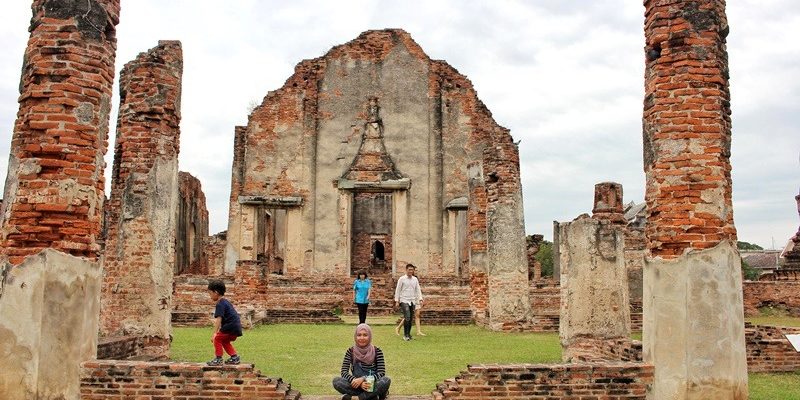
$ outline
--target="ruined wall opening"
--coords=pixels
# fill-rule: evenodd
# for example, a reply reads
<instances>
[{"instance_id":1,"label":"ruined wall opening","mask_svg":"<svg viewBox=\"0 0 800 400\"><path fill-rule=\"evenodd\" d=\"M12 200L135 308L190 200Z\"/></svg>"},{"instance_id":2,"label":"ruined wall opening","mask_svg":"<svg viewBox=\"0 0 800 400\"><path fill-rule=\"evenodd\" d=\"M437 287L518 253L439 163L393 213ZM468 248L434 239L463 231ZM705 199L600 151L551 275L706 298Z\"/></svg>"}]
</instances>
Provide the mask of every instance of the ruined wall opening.
<instances>
[{"instance_id":1,"label":"ruined wall opening","mask_svg":"<svg viewBox=\"0 0 800 400\"><path fill-rule=\"evenodd\" d=\"M391 245L392 235L392 193L386 192L359 192L353 194L353 204L351 234L351 273L361 270L366 270L370 275L390 272L392 257Z\"/></svg>"},{"instance_id":2,"label":"ruined wall opening","mask_svg":"<svg viewBox=\"0 0 800 400\"><path fill-rule=\"evenodd\" d=\"M269 273L278 274L284 274L284 264L286 248L287 232L287 226L286 209L258 207L257 211L256 242L256 260L265 264Z\"/></svg>"}]
</instances>

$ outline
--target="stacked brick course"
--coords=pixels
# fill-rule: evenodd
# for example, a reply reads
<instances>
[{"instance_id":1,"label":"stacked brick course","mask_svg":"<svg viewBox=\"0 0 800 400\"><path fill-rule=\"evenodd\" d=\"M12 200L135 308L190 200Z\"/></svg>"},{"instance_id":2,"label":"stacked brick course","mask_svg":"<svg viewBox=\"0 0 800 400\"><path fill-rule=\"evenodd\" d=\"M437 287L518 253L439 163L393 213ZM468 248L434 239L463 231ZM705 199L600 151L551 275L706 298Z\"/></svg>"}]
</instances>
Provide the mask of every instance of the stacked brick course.
<instances>
[{"instance_id":1,"label":"stacked brick course","mask_svg":"<svg viewBox=\"0 0 800 400\"><path fill-rule=\"evenodd\" d=\"M182 67L182 53L180 41L160 41L157 47L138 55L136 59L126 64L120 75L120 107L117 132L111 194L109 201L108 237L106 244L103 291L101 297L101 334L105 336L122 335L135 335L148 336L147 343L154 346L150 351L154 355L168 354L170 335L170 307L175 256L175 223L178 201L178 167L180 107Z\"/></svg>"},{"instance_id":2,"label":"stacked brick course","mask_svg":"<svg viewBox=\"0 0 800 400\"><path fill-rule=\"evenodd\" d=\"M87 362L82 365L81 384L81 398L85 400L102 400L112 398L135 398L141 400L174 399L299 399L299 393L293 390L279 378L264 377L252 364L244 364L233 366L211 367L200 364L163 362L119 361L107 361L99 360Z\"/></svg>"},{"instance_id":3,"label":"stacked brick course","mask_svg":"<svg viewBox=\"0 0 800 400\"><path fill-rule=\"evenodd\" d=\"M555 365L533 364L498 365L471 365L457 377L438 385L433 394L433 399L465 399L476 400L489 398L506 399L550 399L555 398L567 400L596 399L645 399L648 386L652 384L654 377L654 366L638 363L593 363L589 364L563 364Z\"/></svg>"},{"instance_id":4,"label":"stacked brick course","mask_svg":"<svg viewBox=\"0 0 800 400\"><path fill-rule=\"evenodd\" d=\"M223 231L211 236L204 238L203 247L203 253L207 269L208 275L215 276L223 274L224 270L224 262L225 248L227 241L227 231Z\"/></svg>"},{"instance_id":5,"label":"stacked brick course","mask_svg":"<svg viewBox=\"0 0 800 400\"><path fill-rule=\"evenodd\" d=\"M9 178L6 182L1 218L0 251L13 264L20 264L24 257L48 248L95 260L100 249L98 243L102 222L104 191L103 156L106 151L116 46L115 27L119 20L119 0L91 0L83 2L62 2L51 0L37 0L32 3L31 35L25 52L21 81L20 106L13 133L9 163Z\"/></svg>"},{"instance_id":6,"label":"stacked brick course","mask_svg":"<svg viewBox=\"0 0 800 400\"><path fill-rule=\"evenodd\" d=\"M728 62L725 41L728 31L724 0L664 1L646 0L645 28L647 61L644 108L644 163L647 180L645 197L648 211L646 231L649 249L653 256L672 258L683 254L685 250L710 248L724 240L736 241L731 199L730 150L731 137L730 98L728 79Z\"/></svg>"},{"instance_id":7,"label":"stacked brick course","mask_svg":"<svg viewBox=\"0 0 800 400\"><path fill-rule=\"evenodd\" d=\"M748 323L745 330L747 346L747 360L749 372L789 372L800 371L800 353L791 344L785 335L790 334L800 334L800 328L796 328L765 326L754 326Z\"/></svg>"}]
</instances>

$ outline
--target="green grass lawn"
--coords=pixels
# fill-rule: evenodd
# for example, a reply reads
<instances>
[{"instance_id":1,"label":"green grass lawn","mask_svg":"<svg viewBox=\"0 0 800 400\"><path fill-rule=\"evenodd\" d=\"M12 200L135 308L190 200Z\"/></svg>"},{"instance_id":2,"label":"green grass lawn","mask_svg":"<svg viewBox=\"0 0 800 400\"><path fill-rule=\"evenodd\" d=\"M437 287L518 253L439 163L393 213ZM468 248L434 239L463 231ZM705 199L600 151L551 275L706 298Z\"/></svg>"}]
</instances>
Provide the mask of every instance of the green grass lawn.
<instances>
[{"instance_id":1,"label":"green grass lawn","mask_svg":"<svg viewBox=\"0 0 800 400\"><path fill-rule=\"evenodd\" d=\"M425 337L416 336L412 342L405 342L395 335L393 325L373 325L375 345L383 349L386 359L388 375L393 379L391 392L395 394L428 394L445 379L454 377L469 364L488 363L559 363L561 352L557 333L495 333L473 326L424 326ZM282 378L303 394L332 394L331 379L338 374L345 350L352 345L354 325L283 325L262 325L245 332L245 336L234 342L243 362L254 363L263 374ZM750 400L800 399L800 373L784 374L750 374ZM213 357L213 347L210 342L210 328L173 328L172 359L204 363Z\"/></svg>"}]
</instances>

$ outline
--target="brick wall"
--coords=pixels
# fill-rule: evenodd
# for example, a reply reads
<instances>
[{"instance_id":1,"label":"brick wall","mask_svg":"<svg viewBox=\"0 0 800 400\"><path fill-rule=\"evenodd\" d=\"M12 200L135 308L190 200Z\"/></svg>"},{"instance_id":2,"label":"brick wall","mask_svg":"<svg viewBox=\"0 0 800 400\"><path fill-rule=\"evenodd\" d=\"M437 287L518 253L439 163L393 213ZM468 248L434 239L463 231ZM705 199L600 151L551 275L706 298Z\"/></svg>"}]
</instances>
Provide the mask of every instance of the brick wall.
<instances>
[{"instance_id":1,"label":"brick wall","mask_svg":"<svg viewBox=\"0 0 800 400\"><path fill-rule=\"evenodd\" d=\"M24 257L48 248L95 260L101 247L97 243L101 231L104 196L104 155L106 151L116 48L115 27L119 20L120 0L95 0L84 2L56 2L37 0L32 5L30 36L23 60L18 112L10 148L9 166L1 215L0 252L13 264L20 264Z\"/></svg>"},{"instance_id":2,"label":"brick wall","mask_svg":"<svg viewBox=\"0 0 800 400\"><path fill-rule=\"evenodd\" d=\"M118 337L104 338L98 341L97 356L96 358L100 360L122 360L138 356L142 353L144 345L143 337L133 336L116 336Z\"/></svg>"},{"instance_id":3,"label":"brick wall","mask_svg":"<svg viewBox=\"0 0 800 400\"><path fill-rule=\"evenodd\" d=\"M591 364L557 364L471 365L456 377L438 385L433 394L434 399L479 399L494 398L547 399L556 398L564 400L605 399L645 399L648 386L652 384L654 369L652 365L637 363L593 363Z\"/></svg>"},{"instance_id":4,"label":"brick wall","mask_svg":"<svg viewBox=\"0 0 800 400\"><path fill-rule=\"evenodd\" d=\"M603 339L583 337L573 341L567 349L565 349L566 358L573 362L598 362L611 361L642 362L642 342L625 338Z\"/></svg>"},{"instance_id":5,"label":"brick wall","mask_svg":"<svg viewBox=\"0 0 800 400\"><path fill-rule=\"evenodd\" d=\"M488 290L487 277L484 272L472 271L470 275L470 301L472 310L476 324L482 326L488 323Z\"/></svg>"},{"instance_id":6,"label":"brick wall","mask_svg":"<svg viewBox=\"0 0 800 400\"><path fill-rule=\"evenodd\" d=\"M753 325L748 323L745 329L748 371L753 372L789 372L800 371L800 352L796 351L785 336L787 334L800 334L800 328L794 328Z\"/></svg>"},{"instance_id":7,"label":"brick wall","mask_svg":"<svg viewBox=\"0 0 800 400\"><path fill-rule=\"evenodd\" d=\"M169 362L150 362L109 360L86 361L82 366L81 381L81 400L103 400L111 398L126 398L141 400L182 399L297 399L300 395L280 379L265 377L251 364L243 364L235 366L211 367L200 364Z\"/></svg>"},{"instance_id":8,"label":"brick wall","mask_svg":"<svg viewBox=\"0 0 800 400\"><path fill-rule=\"evenodd\" d=\"M800 317L800 281L747 281L743 283L743 291L744 311L746 316L755 316L759 314L759 308L767 306L778 307L786 310L793 316Z\"/></svg>"},{"instance_id":9,"label":"brick wall","mask_svg":"<svg viewBox=\"0 0 800 400\"><path fill-rule=\"evenodd\" d=\"M208 264L204 252L204 246L208 233L209 216L206 206L206 199L200 181L189 173L180 171L178 175L179 181L179 198L176 235L176 257L175 274L189 273L194 274L208 274Z\"/></svg>"},{"instance_id":10,"label":"brick wall","mask_svg":"<svg viewBox=\"0 0 800 400\"><path fill-rule=\"evenodd\" d=\"M141 54L125 65L120 75L120 107L116 140L111 193L109 201L103 287L101 295L101 335L106 336L137 334L161 339L161 344L151 352L166 354L169 348L172 283L175 260L175 220L178 202L178 164L181 82L183 65L181 43L176 41L159 41L159 45Z\"/></svg>"}]
</instances>

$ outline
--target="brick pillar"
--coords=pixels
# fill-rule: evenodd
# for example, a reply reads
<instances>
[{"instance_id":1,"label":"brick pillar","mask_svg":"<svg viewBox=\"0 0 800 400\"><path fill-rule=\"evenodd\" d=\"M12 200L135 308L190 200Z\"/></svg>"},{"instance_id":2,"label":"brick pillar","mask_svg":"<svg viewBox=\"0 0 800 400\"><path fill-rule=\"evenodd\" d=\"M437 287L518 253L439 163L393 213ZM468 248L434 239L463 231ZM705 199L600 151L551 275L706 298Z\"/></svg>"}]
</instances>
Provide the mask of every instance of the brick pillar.
<instances>
[{"instance_id":1,"label":"brick pillar","mask_svg":"<svg viewBox=\"0 0 800 400\"><path fill-rule=\"evenodd\" d=\"M467 237L469 253L469 263L471 294L470 299L473 316L477 325L484 326L488 323L488 293L486 267L487 234L486 229L486 192L482 166L480 162L473 162L468 165L468 191L469 189L467 216Z\"/></svg>"},{"instance_id":2,"label":"brick pillar","mask_svg":"<svg viewBox=\"0 0 800 400\"><path fill-rule=\"evenodd\" d=\"M169 348L172 286L175 257L176 218L178 203L178 165L182 56L181 43L176 41L159 41L158 46L138 55L136 59L126 64L120 75L120 104L113 171L111 196L109 202L108 236L106 246L103 289L101 299L101 335L135 335L145 337L148 355L167 356Z\"/></svg>"},{"instance_id":3,"label":"brick pillar","mask_svg":"<svg viewBox=\"0 0 800 400\"><path fill-rule=\"evenodd\" d=\"M234 149L232 165L231 184L231 193L229 199L229 215L227 234L223 260L223 273L228 274L234 274L240 256L239 252L241 247L240 227L242 218L241 213L241 206L239 202L239 198L244 178L245 165L244 160L247 126L236 126L234 134Z\"/></svg>"},{"instance_id":4,"label":"brick pillar","mask_svg":"<svg viewBox=\"0 0 800 400\"><path fill-rule=\"evenodd\" d=\"M31 34L23 60L19 109L12 139L0 234L0 251L13 264L20 264L24 257L38 252L44 248L51 248L73 255L96 260L99 247L96 242L100 233L104 195L103 156L106 150L116 47L115 28L119 14L119 0L92 0L84 2L67 2L52 0L36 0L32 6Z\"/></svg>"},{"instance_id":5,"label":"brick pillar","mask_svg":"<svg viewBox=\"0 0 800 400\"><path fill-rule=\"evenodd\" d=\"M18 113L13 133L3 203L0 213L0 353L7 355L0 370L0 391L2 399L78 399L80 363L96 355L100 278L100 268L97 262L104 200L103 156L106 150L116 47L115 29L119 16L119 0L95 0L79 1L36 0L32 4L30 38L23 60Z\"/></svg>"},{"instance_id":6,"label":"brick pillar","mask_svg":"<svg viewBox=\"0 0 800 400\"><path fill-rule=\"evenodd\" d=\"M731 128L727 57L725 38L728 32L724 0L645 0L646 67L643 124L647 214L646 238L649 254L644 273L644 361L656 363L656 380L650 397L655 399L747 398L747 382L744 341L741 278L731 200L730 149Z\"/></svg>"},{"instance_id":7,"label":"brick pillar","mask_svg":"<svg viewBox=\"0 0 800 400\"><path fill-rule=\"evenodd\" d=\"M593 217L597 219L610 221L616 224L625 224L625 220L623 210L623 192L621 184L613 182L603 182L595 185L594 204L593 211Z\"/></svg>"},{"instance_id":8,"label":"brick pillar","mask_svg":"<svg viewBox=\"0 0 800 400\"><path fill-rule=\"evenodd\" d=\"M486 183L487 203L486 217L488 254L487 267L489 306L489 328L493 330L520 330L530 324L532 316L529 297L528 270L521 187L518 149L511 136L505 128L498 128L491 145L484 149L483 158L484 178Z\"/></svg>"},{"instance_id":9,"label":"brick pillar","mask_svg":"<svg viewBox=\"0 0 800 400\"><path fill-rule=\"evenodd\" d=\"M179 171L179 203L177 217L176 248L176 257L175 274L196 274L209 275L209 267L204 252L204 243L208 237L208 231L209 217L206 205L206 200L200 180L186 172Z\"/></svg>"}]
</instances>

